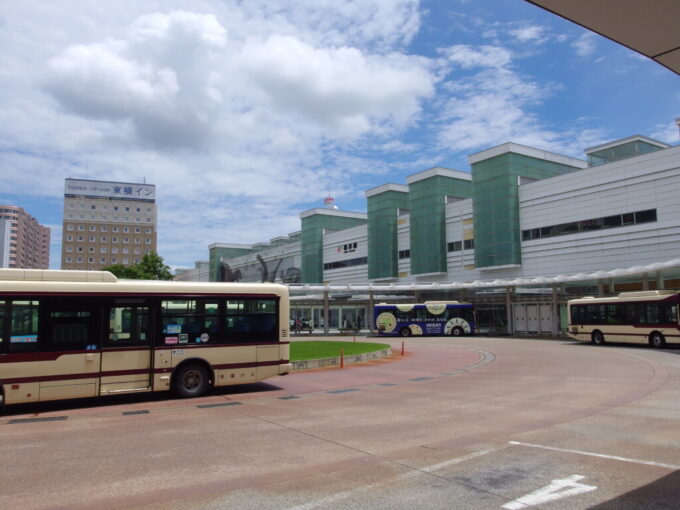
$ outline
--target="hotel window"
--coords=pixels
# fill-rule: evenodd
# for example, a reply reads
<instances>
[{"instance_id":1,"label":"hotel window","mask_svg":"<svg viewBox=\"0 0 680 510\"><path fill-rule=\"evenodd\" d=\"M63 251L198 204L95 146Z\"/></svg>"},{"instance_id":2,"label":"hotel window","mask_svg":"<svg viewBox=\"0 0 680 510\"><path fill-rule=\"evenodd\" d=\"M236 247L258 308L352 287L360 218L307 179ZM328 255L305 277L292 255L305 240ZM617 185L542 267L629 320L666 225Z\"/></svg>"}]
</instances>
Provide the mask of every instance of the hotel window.
<instances>
[{"instance_id":1,"label":"hotel window","mask_svg":"<svg viewBox=\"0 0 680 510\"><path fill-rule=\"evenodd\" d=\"M97 220L96 219L96 215L92 214L91 216L90 214L90 219L93 221Z\"/></svg>"},{"instance_id":2,"label":"hotel window","mask_svg":"<svg viewBox=\"0 0 680 510\"><path fill-rule=\"evenodd\" d=\"M101 232L107 232L107 226L101 226Z\"/></svg>"},{"instance_id":3,"label":"hotel window","mask_svg":"<svg viewBox=\"0 0 680 510\"><path fill-rule=\"evenodd\" d=\"M88 263L94 263L94 259L93 257L89 257L88 259Z\"/></svg>"},{"instance_id":4,"label":"hotel window","mask_svg":"<svg viewBox=\"0 0 680 510\"><path fill-rule=\"evenodd\" d=\"M145 240L145 244L151 244L151 240L150 238L146 238Z\"/></svg>"},{"instance_id":5,"label":"hotel window","mask_svg":"<svg viewBox=\"0 0 680 510\"><path fill-rule=\"evenodd\" d=\"M80 243L81 242L84 240L84 236L80 235L78 237L77 235L77 239Z\"/></svg>"},{"instance_id":6,"label":"hotel window","mask_svg":"<svg viewBox=\"0 0 680 510\"><path fill-rule=\"evenodd\" d=\"M96 210L96 205L91 205L91 209L94 210Z\"/></svg>"},{"instance_id":7,"label":"hotel window","mask_svg":"<svg viewBox=\"0 0 680 510\"><path fill-rule=\"evenodd\" d=\"M74 219L74 214L70 213L68 216L69 219Z\"/></svg>"},{"instance_id":8,"label":"hotel window","mask_svg":"<svg viewBox=\"0 0 680 510\"><path fill-rule=\"evenodd\" d=\"M139 208L140 207L136 208L136 212L140 212L142 210Z\"/></svg>"},{"instance_id":9,"label":"hotel window","mask_svg":"<svg viewBox=\"0 0 680 510\"><path fill-rule=\"evenodd\" d=\"M112 259L111 257L111 263L113 264L117 263L117 258L113 257Z\"/></svg>"},{"instance_id":10,"label":"hotel window","mask_svg":"<svg viewBox=\"0 0 680 510\"><path fill-rule=\"evenodd\" d=\"M82 246L78 246L77 248L77 252L83 252L83 248Z\"/></svg>"},{"instance_id":11,"label":"hotel window","mask_svg":"<svg viewBox=\"0 0 680 510\"><path fill-rule=\"evenodd\" d=\"M83 260L82 257L77 257L76 262L78 263L82 263Z\"/></svg>"},{"instance_id":12,"label":"hotel window","mask_svg":"<svg viewBox=\"0 0 680 510\"><path fill-rule=\"evenodd\" d=\"M151 223L152 221L152 217L151 219L150 217L146 219L147 224L148 223Z\"/></svg>"},{"instance_id":13,"label":"hotel window","mask_svg":"<svg viewBox=\"0 0 680 510\"><path fill-rule=\"evenodd\" d=\"M137 255L141 254L140 248L134 248L134 254L138 254Z\"/></svg>"},{"instance_id":14,"label":"hotel window","mask_svg":"<svg viewBox=\"0 0 680 510\"><path fill-rule=\"evenodd\" d=\"M122 261L123 264L128 264L128 258L123 258Z\"/></svg>"},{"instance_id":15,"label":"hotel window","mask_svg":"<svg viewBox=\"0 0 680 510\"><path fill-rule=\"evenodd\" d=\"M96 226L92 225L91 225L89 229L91 231L96 231Z\"/></svg>"},{"instance_id":16,"label":"hotel window","mask_svg":"<svg viewBox=\"0 0 680 510\"><path fill-rule=\"evenodd\" d=\"M80 203L79 206L80 209L84 209L85 208L85 204L84 203Z\"/></svg>"},{"instance_id":17,"label":"hotel window","mask_svg":"<svg viewBox=\"0 0 680 510\"><path fill-rule=\"evenodd\" d=\"M67 235L67 241L71 241L73 240L73 236L71 235Z\"/></svg>"},{"instance_id":18,"label":"hotel window","mask_svg":"<svg viewBox=\"0 0 680 510\"><path fill-rule=\"evenodd\" d=\"M100 259L100 263L102 264L106 263L106 259L105 257L101 257Z\"/></svg>"},{"instance_id":19,"label":"hotel window","mask_svg":"<svg viewBox=\"0 0 680 510\"><path fill-rule=\"evenodd\" d=\"M129 238L128 237L124 237L123 239L123 243L127 243L129 242Z\"/></svg>"},{"instance_id":20,"label":"hotel window","mask_svg":"<svg viewBox=\"0 0 680 510\"><path fill-rule=\"evenodd\" d=\"M78 225L78 231L84 231L85 229L83 225Z\"/></svg>"},{"instance_id":21,"label":"hotel window","mask_svg":"<svg viewBox=\"0 0 680 510\"><path fill-rule=\"evenodd\" d=\"M141 261L140 260L139 258L135 258L134 261L135 264L137 264Z\"/></svg>"},{"instance_id":22,"label":"hotel window","mask_svg":"<svg viewBox=\"0 0 680 510\"><path fill-rule=\"evenodd\" d=\"M141 233L141 228L137 227L135 229L135 233Z\"/></svg>"},{"instance_id":23,"label":"hotel window","mask_svg":"<svg viewBox=\"0 0 680 510\"><path fill-rule=\"evenodd\" d=\"M123 230L124 233L129 233L130 229L129 231L129 227L124 227Z\"/></svg>"},{"instance_id":24,"label":"hotel window","mask_svg":"<svg viewBox=\"0 0 680 510\"><path fill-rule=\"evenodd\" d=\"M112 232L118 232L118 227L114 226L113 228L112 226Z\"/></svg>"},{"instance_id":25,"label":"hotel window","mask_svg":"<svg viewBox=\"0 0 680 510\"><path fill-rule=\"evenodd\" d=\"M124 254L128 254L129 252L128 248L126 247L125 246L122 250L123 255Z\"/></svg>"},{"instance_id":26,"label":"hotel window","mask_svg":"<svg viewBox=\"0 0 680 510\"><path fill-rule=\"evenodd\" d=\"M73 231L74 229L74 225L70 224L68 224L67 227L67 231Z\"/></svg>"},{"instance_id":27,"label":"hotel window","mask_svg":"<svg viewBox=\"0 0 680 510\"><path fill-rule=\"evenodd\" d=\"M118 248L116 247L112 247L112 249L111 253L115 254L118 253Z\"/></svg>"},{"instance_id":28,"label":"hotel window","mask_svg":"<svg viewBox=\"0 0 680 510\"><path fill-rule=\"evenodd\" d=\"M129 212L130 210L130 208L129 207L125 207L125 212Z\"/></svg>"},{"instance_id":29,"label":"hotel window","mask_svg":"<svg viewBox=\"0 0 680 510\"><path fill-rule=\"evenodd\" d=\"M99 242L107 242L107 238L106 236L102 236L100 239L102 240Z\"/></svg>"},{"instance_id":30,"label":"hotel window","mask_svg":"<svg viewBox=\"0 0 680 510\"><path fill-rule=\"evenodd\" d=\"M90 241L88 242L95 242L95 236L89 236L88 240Z\"/></svg>"},{"instance_id":31,"label":"hotel window","mask_svg":"<svg viewBox=\"0 0 680 510\"><path fill-rule=\"evenodd\" d=\"M80 220L83 220L84 219L84 215L82 214L80 214L79 217Z\"/></svg>"},{"instance_id":32,"label":"hotel window","mask_svg":"<svg viewBox=\"0 0 680 510\"><path fill-rule=\"evenodd\" d=\"M70 252L69 253L73 251L73 247L71 246L67 246L66 248L66 252Z\"/></svg>"},{"instance_id":33,"label":"hotel window","mask_svg":"<svg viewBox=\"0 0 680 510\"><path fill-rule=\"evenodd\" d=\"M93 247L89 247L88 250L89 253L93 253L95 252L95 248Z\"/></svg>"},{"instance_id":34,"label":"hotel window","mask_svg":"<svg viewBox=\"0 0 680 510\"><path fill-rule=\"evenodd\" d=\"M67 263L72 263L72 257L67 257L66 260Z\"/></svg>"},{"instance_id":35,"label":"hotel window","mask_svg":"<svg viewBox=\"0 0 680 510\"><path fill-rule=\"evenodd\" d=\"M141 221L142 220L138 217L136 217L135 220L136 223L140 223Z\"/></svg>"},{"instance_id":36,"label":"hotel window","mask_svg":"<svg viewBox=\"0 0 680 510\"><path fill-rule=\"evenodd\" d=\"M107 247L100 247L100 253L105 254L103 253L107 253Z\"/></svg>"},{"instance_id":37,"label":"hotel window","mask_svg":"<svg viewBox=\"0 0 680 510\"><path fill-rule=\"evenodd\" d=\"M140 244L141 241L140 238L135 238L134 241L135 244Z\"/></svg>"},{"instance_id":38,"label":"hotel window","mask_svg":"<svg viewBox=\"0 0 680 510\"><path fill-rule=\"evenodd\" d=\"M112 241L113 243L117 243L118 242L118 238L116 237L112 237Z\"/></svg>"}]
</instances>

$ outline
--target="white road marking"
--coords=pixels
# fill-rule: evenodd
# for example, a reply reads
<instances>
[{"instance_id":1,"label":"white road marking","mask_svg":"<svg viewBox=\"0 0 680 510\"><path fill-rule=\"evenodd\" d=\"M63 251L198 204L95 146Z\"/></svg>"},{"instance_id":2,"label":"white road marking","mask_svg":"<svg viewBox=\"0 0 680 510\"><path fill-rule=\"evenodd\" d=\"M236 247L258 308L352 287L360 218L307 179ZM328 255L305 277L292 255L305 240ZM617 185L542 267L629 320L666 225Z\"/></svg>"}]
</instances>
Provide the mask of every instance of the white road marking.
<instances>
[{"instance_id":1,"label":"white road marking","mask_svg":"<svg viewBox=\"0 0 680 510\"><path fill-rule=\"evenodd\" d=\"M510 441L509 444L534 448L582 455L619 461L665 468L675 470L680 470L680 465L676 465L643 460L602 454L591 452L553 447L520 442L514 441Z\"/></svg>"},{"instance_id":2,"label":"white road marking","mask_svg":"<svg viewBox=\"0 0 680 510\"><path fill-rule=\"evenodd\" d=\"M549 485L508 503L500 507L509 510L520 510L525 508L592 491L598 487L579 483L585 477L581 475L572 475L566 478L553 480Z\"/></svg>"},{"instance_id":3,"label":"white road marking","mask_svg":"<svg viewBox=\"0 0 680 510\"><path fill-rule=\"evenodd\" d=\"M498 450L499 449L491 449L487 450L482 450L460 457L452 459L439 463L414 469L398 476L387 480L383 480L375 483L350 490L336 493L327 497L312 501L308 503L288 508L287 510L308 510L330 504L342 499L350 497L358 493L371 490L387 483L401 481L416 477L424 472L430 473L440 469L476 458Z\"/></svg>"}]
</instances>

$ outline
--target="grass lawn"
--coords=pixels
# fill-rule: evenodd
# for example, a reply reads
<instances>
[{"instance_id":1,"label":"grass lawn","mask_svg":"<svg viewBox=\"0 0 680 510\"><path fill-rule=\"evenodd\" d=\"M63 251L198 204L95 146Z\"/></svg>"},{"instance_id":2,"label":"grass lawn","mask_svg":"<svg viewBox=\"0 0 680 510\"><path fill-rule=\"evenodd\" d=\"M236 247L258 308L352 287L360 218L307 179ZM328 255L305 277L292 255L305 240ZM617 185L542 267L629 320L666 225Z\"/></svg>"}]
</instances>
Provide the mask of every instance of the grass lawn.
<instances>
[{"instance_id":1,"label":"grass lawn","mask_svg":"<svg viewBox=\"0 0 680 510\"><path fill-rule=\"evenodd\" d=\"M344 349L344 354L348 356L353 355L382 350L391 347L387 344L362 342L321 341L292 341L290 345L290 357L291 361L299 361L313 359L319 359L336 357L340 357L340 349Z\"/></svg>"}]
</instances>

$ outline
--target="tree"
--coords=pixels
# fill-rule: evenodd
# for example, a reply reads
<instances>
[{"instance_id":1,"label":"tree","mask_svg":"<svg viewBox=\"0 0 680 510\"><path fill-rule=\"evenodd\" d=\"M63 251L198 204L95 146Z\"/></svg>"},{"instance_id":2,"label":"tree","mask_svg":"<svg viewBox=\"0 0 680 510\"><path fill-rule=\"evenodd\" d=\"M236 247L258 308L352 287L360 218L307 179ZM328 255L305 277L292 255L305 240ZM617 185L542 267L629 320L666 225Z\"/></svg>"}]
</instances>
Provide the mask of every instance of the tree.
<instances>
[{"instance_id":1,"label":"tree","mask_svg":"<svg viewBox=\"0 0 680 510\"><path fill-rule=\"evenodd\" d=\"M170 267L164 264L163 258L156 253L151 252L144 255L140 262L135 266L140 274L140 279L159 280L173 280L173 276L170 271Z\"/></svg>"},{"instance_id":2,"label":"tree","mask_svg":"<svg viewBox=\"0 0 680 510\"><path fill-rule=\"evenodd\" d=\"M139 263L131 266L125 266L121 264L116 264L102 268L105 271L109 271L119 278L126 279L164 280L172 280L173 276L170 271L169 266L165 265L162 257L155 253L146 253Z\"/></svg>"}]
</instances>

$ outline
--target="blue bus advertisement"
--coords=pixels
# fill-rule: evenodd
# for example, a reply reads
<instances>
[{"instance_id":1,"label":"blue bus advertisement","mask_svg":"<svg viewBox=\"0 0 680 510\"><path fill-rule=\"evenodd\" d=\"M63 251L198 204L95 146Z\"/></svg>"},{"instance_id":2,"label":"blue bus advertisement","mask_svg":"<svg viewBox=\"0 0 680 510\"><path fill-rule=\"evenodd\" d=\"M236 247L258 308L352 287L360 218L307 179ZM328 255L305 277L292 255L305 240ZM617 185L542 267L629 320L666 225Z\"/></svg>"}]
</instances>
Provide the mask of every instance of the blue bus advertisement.
<instances>
[{"instance_id":1,"label":"blue bus advertisement","mask_svg":"<svg viewBox=\"0 0 680 510\"><path fill-rule=\"evenodd\" d=\"M374 306L374 316L376 327L380 335L393 336L422 336L426 335L435 336L459 336L474 335L476 327L474 304L452 301L450 302L427 302L420 304L389 304L381 303Z\"/></svg>"}]
</instances>

